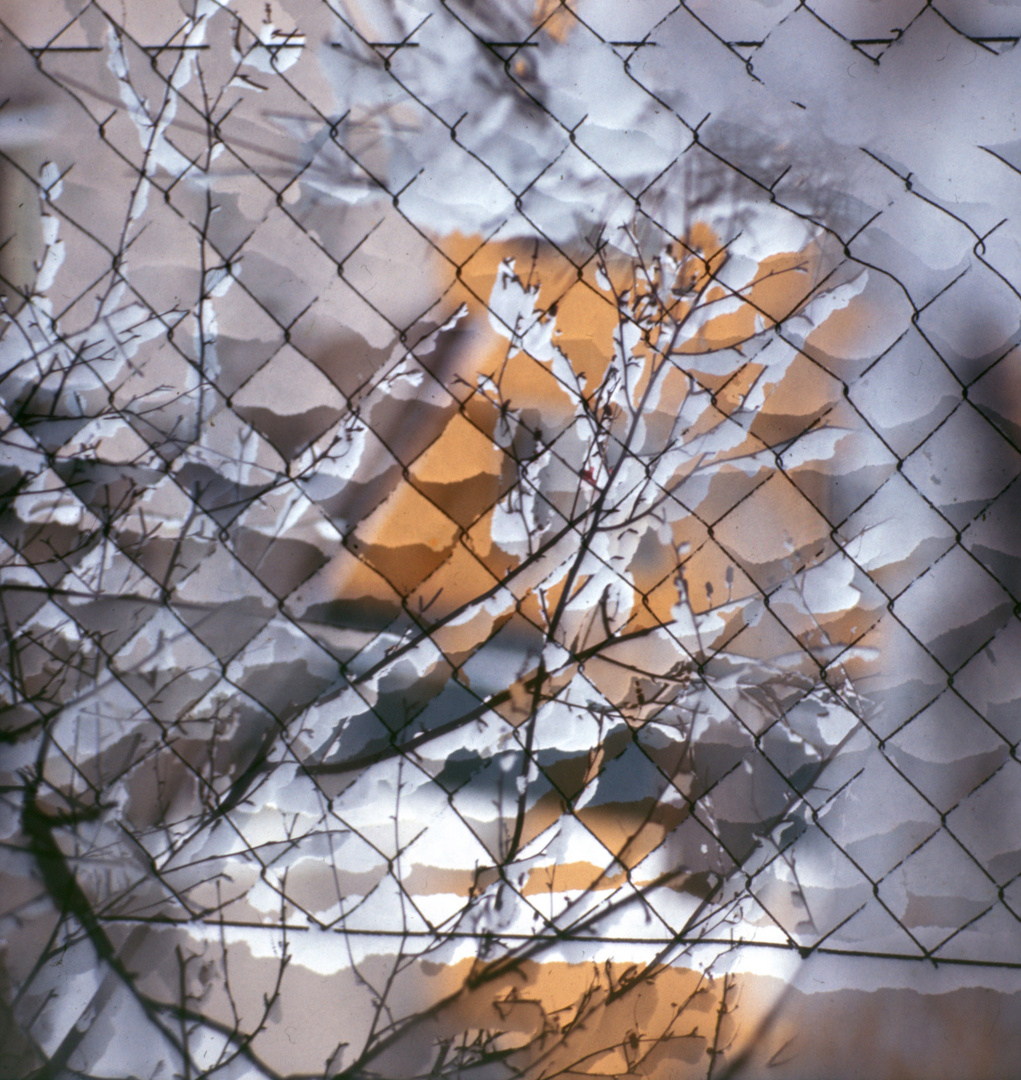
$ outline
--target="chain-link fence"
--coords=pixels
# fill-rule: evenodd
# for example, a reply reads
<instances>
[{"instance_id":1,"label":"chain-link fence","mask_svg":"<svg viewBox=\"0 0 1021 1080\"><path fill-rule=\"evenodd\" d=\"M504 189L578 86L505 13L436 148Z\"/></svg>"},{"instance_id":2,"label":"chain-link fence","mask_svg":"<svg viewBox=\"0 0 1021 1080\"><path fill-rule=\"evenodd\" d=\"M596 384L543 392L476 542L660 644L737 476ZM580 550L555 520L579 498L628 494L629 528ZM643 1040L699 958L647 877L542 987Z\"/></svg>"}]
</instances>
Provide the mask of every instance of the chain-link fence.
<instances>
[{"instance_id":1,"label":"chain-link fence","mask_svg":"<svg viewBox=\"0 0 1021 1080\"><path fill-rule=\"evenodd\" d=\"M2 8L0 456L4 645L1 1077L1005 1076L1014 1068L1021 910L1017 544L1021 234L1012 216L1021 164L1014 128L1021 10L1010 2L607 0L188 0L181 4L48 2Z\"/></svg>"}]
</instances>

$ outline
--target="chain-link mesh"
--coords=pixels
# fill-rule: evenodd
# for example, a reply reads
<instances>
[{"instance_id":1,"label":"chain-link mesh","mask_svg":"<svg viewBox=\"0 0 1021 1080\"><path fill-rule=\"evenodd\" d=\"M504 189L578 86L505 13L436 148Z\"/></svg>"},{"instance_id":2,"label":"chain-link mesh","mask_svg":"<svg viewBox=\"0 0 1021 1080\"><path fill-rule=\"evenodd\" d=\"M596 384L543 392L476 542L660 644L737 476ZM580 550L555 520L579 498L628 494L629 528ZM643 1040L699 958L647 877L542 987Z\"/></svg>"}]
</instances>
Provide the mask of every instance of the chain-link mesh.
<instances>
[{"instance_id":1,"label":"chain-link mesh","mask_svg":"<svg viewBox=\"0 0 1021 1080\"><path fill-rule=\"evenodd\" d=\"M1019 238L1010 210L1021 165L1010 116L1021 21L1016 6L972 2L780 3L437 0L103 5L72 0L3 9L0 394L4 645L3 758L4 996L0 1076L968 1076L1009 1074L1014 1037L990 1027L1014 1010L1021 902L1017 557Z\"/></svg>"}]
</instances>

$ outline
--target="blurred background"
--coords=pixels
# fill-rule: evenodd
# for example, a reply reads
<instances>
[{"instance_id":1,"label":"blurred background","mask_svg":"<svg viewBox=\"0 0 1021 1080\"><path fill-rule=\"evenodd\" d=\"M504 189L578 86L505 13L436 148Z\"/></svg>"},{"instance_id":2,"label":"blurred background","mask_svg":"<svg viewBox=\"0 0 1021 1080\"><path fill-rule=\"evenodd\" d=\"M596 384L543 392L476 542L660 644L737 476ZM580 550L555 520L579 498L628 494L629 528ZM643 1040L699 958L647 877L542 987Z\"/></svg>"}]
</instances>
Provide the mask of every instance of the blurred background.
<instances>
[{"instance_id":1,"label":"blurred background","mask_svg":"<svg viewBox=\"0 0 1021 1080\"><path fill-rule=\"evenodd\" d=\"M0 600L4 629L0 723L0 1077L285 1076L999 1077L1017 1060L1021 896L1017 543L1021 234L1013 217L1021 165L1014 113L1021 11L1013 2L670 0L189 0L164 4L0 3Z\"/></svg>"}]
</instances>

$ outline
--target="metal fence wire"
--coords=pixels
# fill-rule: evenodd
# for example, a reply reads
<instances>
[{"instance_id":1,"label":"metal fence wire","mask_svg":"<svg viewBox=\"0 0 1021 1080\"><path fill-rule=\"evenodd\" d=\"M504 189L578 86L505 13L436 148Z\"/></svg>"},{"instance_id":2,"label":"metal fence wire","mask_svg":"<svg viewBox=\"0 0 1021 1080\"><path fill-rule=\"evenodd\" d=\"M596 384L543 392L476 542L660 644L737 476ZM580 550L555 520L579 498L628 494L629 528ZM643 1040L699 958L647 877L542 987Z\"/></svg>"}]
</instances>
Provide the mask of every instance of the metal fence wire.
<instances>
[{"instance_id":1,"label":"metal fence wire","mask_svg":"<svg viewBox=\"0 0 1021 1080\"><path fill-rule=\"evenodd\" d=\"M47 0L2 6L0 50L0 535L3 625L0 1077L445 1077L1004 1076L1016 1068L1021 954L1019 571L1021 246L1016 98L1021 10L994 0L772 0L182 0L181 5Z\"/></svg>"}]
</instances>

